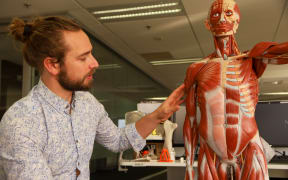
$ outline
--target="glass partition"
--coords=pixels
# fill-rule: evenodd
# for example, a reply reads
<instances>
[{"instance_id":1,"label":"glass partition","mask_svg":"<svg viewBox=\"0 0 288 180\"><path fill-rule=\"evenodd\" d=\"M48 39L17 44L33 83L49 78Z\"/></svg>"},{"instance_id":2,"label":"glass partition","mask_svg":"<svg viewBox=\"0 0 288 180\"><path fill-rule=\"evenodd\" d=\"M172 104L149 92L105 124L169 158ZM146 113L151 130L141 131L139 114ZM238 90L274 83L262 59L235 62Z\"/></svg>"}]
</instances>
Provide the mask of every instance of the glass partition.
<instances>
[{"instance_id":1,"label":"glass partition","mask_svg":"<svg viewBox=\"0 0 288 180\"><path fill-rule=\"evenodd\" d=\"M1 121L3 115L5 112L11 105L22 97L22 79L23 67L22 58L21 54L20 49L17 44L12 41L7 32L5 32L0 34L0 119Z\"/></svg>"}]
</instances>

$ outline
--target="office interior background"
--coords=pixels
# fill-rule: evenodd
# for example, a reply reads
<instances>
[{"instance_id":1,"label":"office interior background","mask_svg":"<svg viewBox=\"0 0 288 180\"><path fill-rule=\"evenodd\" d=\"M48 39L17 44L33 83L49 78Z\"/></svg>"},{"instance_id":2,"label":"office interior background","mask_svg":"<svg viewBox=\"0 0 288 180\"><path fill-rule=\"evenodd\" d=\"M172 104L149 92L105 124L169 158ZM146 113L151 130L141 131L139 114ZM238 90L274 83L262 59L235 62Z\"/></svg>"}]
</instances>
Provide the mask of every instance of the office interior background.
<instances>
[{"instance_id":1,"label":"office interior background","mask_svg":"<svg viewBox=\"0 0 288 180\"><path fill-rule=\"evenodd\" d=\"M167 97L169 93L183 82L186 70L188 66L213 52L214 46L211 33L205 29L204 23L212 0L96 0L51 0L47 1L41 0L0 0L0 7L0 118L7 109L16 101L27 94L32 87L39 81L39 73L25 63L21 54L21 45L9 37L7 27L13 17L20 17L28 20L36 16L59 15L66 16L73 19L80 24L89 36L93 45L93 53L100 65L96 73L93 87L90 91L105 107L115 125L119 119L123 119L126 112L137 110L137 103L142 101L157 100ZM241 51L249 50L257 43L263 41L270 41L281 42L288 41L288 0L238 0L241 16L240 25L236 35L236 39ZM288 65L269 65L259 82L260 87L259 100L268 102L288 100ZM115 168L117 163L118 154L112 153L95 143L91 166L92 170Z\"/></svg>"}]
</instances>

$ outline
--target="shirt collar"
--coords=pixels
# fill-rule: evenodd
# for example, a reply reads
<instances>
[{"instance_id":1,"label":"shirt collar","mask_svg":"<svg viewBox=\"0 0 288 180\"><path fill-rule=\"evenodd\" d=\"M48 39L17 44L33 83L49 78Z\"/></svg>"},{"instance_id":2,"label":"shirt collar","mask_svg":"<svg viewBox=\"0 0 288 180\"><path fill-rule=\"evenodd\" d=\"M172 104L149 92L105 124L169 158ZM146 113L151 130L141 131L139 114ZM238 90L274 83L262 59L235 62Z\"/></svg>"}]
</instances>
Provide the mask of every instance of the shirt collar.
<instances>
[{"instance_id":1,"label":"shirt collar","mask_svg":"<svg viewBox=\"0 0 288 180\"><path fill-rule=\"evenodd\" d=\"M37 86L36 87L35 91L41 95L45 100L46 101L55 108L61 112L65 111L64 112L69 114L70 109L70 105L69 102L60 97L53 92L43 83L41 79L40 79ZM75 104L75 94L73 91L72 100L72 108L74 108Z\"/></svg>"}]
</instances>

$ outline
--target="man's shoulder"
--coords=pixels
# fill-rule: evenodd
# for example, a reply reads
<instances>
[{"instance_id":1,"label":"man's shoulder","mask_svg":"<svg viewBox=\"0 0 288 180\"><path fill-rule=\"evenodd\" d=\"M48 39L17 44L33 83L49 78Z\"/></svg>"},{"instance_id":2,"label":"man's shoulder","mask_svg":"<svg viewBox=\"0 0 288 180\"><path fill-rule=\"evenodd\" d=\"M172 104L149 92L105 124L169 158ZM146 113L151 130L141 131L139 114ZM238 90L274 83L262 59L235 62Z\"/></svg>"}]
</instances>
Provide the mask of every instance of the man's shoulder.
<instances>
[{"instance_id":1,"label":"man's shoulder","mask_svg":"<svg viewBox=\"0 0 288 180\"><path fill-rule=\"evenodd\" d=\"M24 97L17 101L11 106L9 108L5 113L2 119L8 118L12 120L15 120L20 119L20 121L27 118L31 119L36 118L37 120L36 114L38 114L41 110L41 106L38 100L33 97L34 96L30 94L25 97Z\"/></svg>"},{"instance_id":2,"label":"man's shoulder","mask_svg":"<svg viewBox=\"0 0 288 180\"><path fill-rule=\"evenodd\" d=\"M29 95L14 103L4 114L0 123L0 143L8 145L9 144L17 144L18 142L23 140L23 137L32 139L36 142L44 142L45 144L45 139L47 135L46 127L44 117L41 108L41 104L36 100Z\"/></svg>"}]
</instances>

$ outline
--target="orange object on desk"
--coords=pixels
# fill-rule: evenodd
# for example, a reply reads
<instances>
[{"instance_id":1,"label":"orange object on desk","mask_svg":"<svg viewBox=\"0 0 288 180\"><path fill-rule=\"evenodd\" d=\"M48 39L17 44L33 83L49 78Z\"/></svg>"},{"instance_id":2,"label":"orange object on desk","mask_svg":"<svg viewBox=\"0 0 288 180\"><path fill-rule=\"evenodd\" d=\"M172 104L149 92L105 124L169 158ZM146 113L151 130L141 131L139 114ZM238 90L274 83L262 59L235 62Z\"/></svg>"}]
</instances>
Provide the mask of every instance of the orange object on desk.
<instances>
[{"instance_id":1,"label":"orange object on desk","mask_svg":"<svg viewBox=\"0 0 288 180\"><path fill-rule=\"evenodd\" d=\"M142 156L148 155L150 153L148 152L150 151L146 150L142 152Z\"/></svg>"},{"instance_id":2,"label":"orange object on desk","mask_svg":"<svg viewBox=\"0 0 288 180\"><path fill-rule=\"evenodd\" d=\"M159 162L173 162L170 158L170 156L168 150L169 149L163 148L160 156Z\"/></svg>"}]
</instances>

